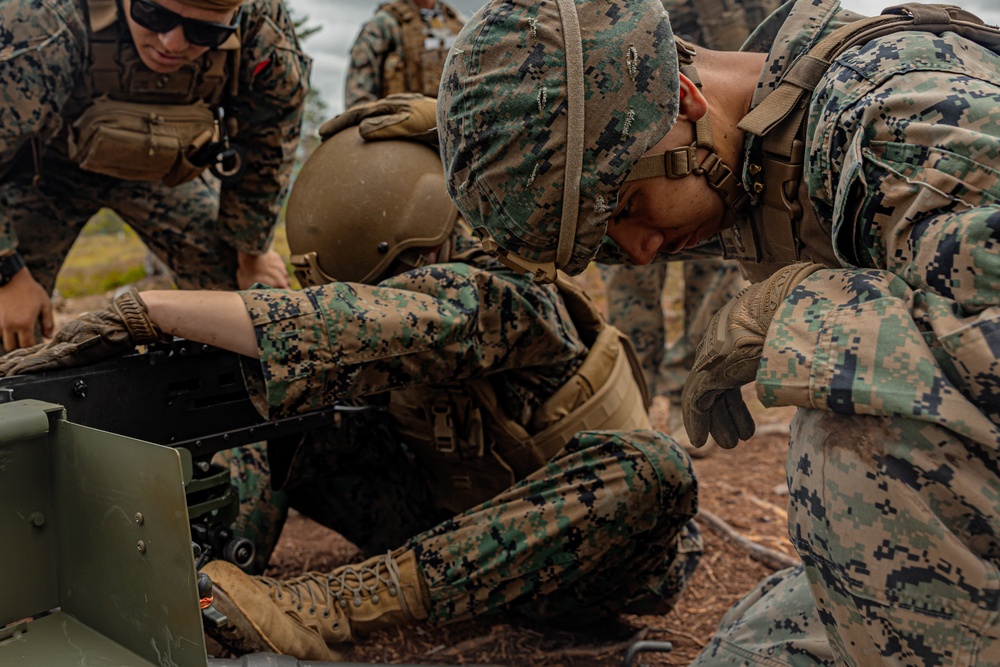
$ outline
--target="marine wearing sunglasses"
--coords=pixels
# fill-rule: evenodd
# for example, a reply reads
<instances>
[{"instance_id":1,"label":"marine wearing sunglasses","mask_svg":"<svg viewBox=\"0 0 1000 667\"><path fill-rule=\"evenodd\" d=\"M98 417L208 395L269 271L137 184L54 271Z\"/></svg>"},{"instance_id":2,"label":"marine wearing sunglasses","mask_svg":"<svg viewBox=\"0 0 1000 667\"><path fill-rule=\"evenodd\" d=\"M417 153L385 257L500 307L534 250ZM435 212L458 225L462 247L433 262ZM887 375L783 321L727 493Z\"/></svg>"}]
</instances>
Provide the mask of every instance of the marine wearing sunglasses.
<instances>
[{"instance_id":1,"label":"marine wearing sunglasses","mask_svg":"<svg viewBox=\"0 0 1000 667\"><path fill-rule=\"evenodd\" d=\"M220 46L237 30L241 10L214 11L191 7L176 0L122 0L127 10L127 22L138 53L146 66L156 72L169 73L194 60L210 49Z\"/></svg>"}]
</instances>

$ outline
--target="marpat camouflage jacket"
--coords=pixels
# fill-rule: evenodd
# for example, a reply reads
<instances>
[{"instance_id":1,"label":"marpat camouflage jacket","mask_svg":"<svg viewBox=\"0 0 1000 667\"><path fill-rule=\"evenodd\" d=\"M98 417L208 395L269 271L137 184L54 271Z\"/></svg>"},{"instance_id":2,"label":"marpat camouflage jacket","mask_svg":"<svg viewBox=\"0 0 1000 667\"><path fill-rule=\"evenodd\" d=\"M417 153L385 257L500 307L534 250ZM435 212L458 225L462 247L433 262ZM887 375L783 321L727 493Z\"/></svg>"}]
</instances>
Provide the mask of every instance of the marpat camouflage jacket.
<instances>
[{"instance_id":1,"label":"marpat camouflage jacket","mask_svg":"<svg viewBox=\"0 0 1000 667\"><path fill-rule=\"evenodd\" d=\"M268 248L284 195L288 187L298 141L311 61L300 50L291 18L281 0L252 0L244 5L240 31L242 44L238 94L226 104L227 117L236 118L239 130L234 140L246 149L248 164L240 183L223 186L218 222L220 231L237 250L259 254ZM61 116L78 86L86 86L88 32L81 0L6 0L0 4L0 175L34 136L46 143L76 119ZM0 252L16 247L15 233L8 222L0 227Z\"/></svg>"},{"instance_id":2,"label":"marpat camouflage jacket","mask_svg":"<svg viewBox=\"0 0 1000 667\"><path fill-rule=\"evenodd\" d=\"M808 116L806 174L810 197L822 223L832 228L832 242L843 268L819 271L802 282L780 308L768 333L757 379L758 394L765 405L795 405L847 414L892 415L933 422L994 449L1000 441L1000 115L1000 56L956 35L907 32L887 36L841 54L814 92ZM754 104L779 80L791 62L827 33L840 11L837 0L799 0L779 10L789 15L777 32Z\"/></svg>"},{"instance_id":3,"label":"marpat camouflage jacket","mask_svg":"<svg viewBox=\"0 0 1000 667\"><path fill-rule=\"evenodd\" d=\"M254 290L241 292L256 331L260 360L245 360L245 377L256 406L269 419L300 413L339 401L414 385L459 382L489 376L506 414L522 424L530 424L533 411L572 376L588 353L555 285L540 285L503 267L495 259L480 252L462 255L467 261L435 264L406 272L373 286L355 283L336 283L300 290ZM459 249L478 245L469 232L455 230L453 236Z\"/></svg>"}]
</instances>

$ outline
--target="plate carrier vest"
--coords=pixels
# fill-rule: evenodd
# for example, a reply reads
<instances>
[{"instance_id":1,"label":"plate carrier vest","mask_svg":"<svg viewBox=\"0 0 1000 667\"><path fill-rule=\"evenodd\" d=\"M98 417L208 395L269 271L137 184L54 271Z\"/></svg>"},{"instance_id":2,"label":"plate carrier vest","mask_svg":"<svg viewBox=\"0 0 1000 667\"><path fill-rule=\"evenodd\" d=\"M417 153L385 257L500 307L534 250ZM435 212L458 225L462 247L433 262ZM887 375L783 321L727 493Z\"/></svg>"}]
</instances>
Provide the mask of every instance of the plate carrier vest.
<instances>
[{"instance_id":1,"label":"plate carrier vest","mask_svg":"<svg viewBox=\"0 0 1000 667\"><path fill-rule=\"evenodd\" d=\"M238 83L240 44L236 34L217 49L209 50L198 59L166 74L154 72L145 66L120 21L116 0L84 0L88 20L90 73L84 88L85 99L74 100L83 109L68 131L68 157L84 169L128 180L162 181L170 187L197 177L215 156L200 156L199 152L220 138L219 111L226 96L235 94ZM235 123L230 119L225 130L235 134Z\"/></svg>"},{"instance_id":2,"label":"plate carrier vest","mask_svg":"<svg viewBox=\"0 0 1000 667\"><path fill-rule=\"evenodd\" d=\"M445 26L450 30L452 38L446 41L433 39L427 35L424 22L417 8L405 0L398 1L381 5L379 9L392 13L397 19L401 27L404 62L399 63L395 54L390 54L384 62L382 76L383 86L382 97L397 93L419 92L423 95L436 98L445 61L454 38L464 25L452 8L440 3Z\"/></svg>"},{"instance_id":3,"label":"plate carrier vest","mask_svg":"<svg viewBox=\"0 0 1000 667\"><path fill-rule=\"evenodd\" d=\"M743 261L751 280L761 281L779 267L805 259L834 267L839 265L830 246L831 230L817 219L802 178L804 165L806 120L812 93L836 58L849 49L886 35L901 31L952 32L1000 54L1000 30L987 25L974 14L955 6L909 3L885 9L882 15L858 20L835 30L793 63L774 90L739 123L739 127L757 138L745 170L750 178L752 195L759 204L741 212L737 224L719 233L727 257Z\"/></svg>"},{"instance_id":4,"label":"plate carrier vest","mask_svg":"<svg viewBox=\"0 0 1000 667\"><path fill-rule=\"evenodd\" d=\"M592 430L624 430L649 429L647 386L632 343L622 332L606 322L591 301L571 279L560 273L555 284L577 329L589 352L575 374L535 411L531 425L522 425L505 414L489 378L431 386L423 385L390 393L389 414L403 441L407 443L427 474L429 485L439 505L456 513L490 499L548 463L577 432Z\"/></svg>"}]
</instances>

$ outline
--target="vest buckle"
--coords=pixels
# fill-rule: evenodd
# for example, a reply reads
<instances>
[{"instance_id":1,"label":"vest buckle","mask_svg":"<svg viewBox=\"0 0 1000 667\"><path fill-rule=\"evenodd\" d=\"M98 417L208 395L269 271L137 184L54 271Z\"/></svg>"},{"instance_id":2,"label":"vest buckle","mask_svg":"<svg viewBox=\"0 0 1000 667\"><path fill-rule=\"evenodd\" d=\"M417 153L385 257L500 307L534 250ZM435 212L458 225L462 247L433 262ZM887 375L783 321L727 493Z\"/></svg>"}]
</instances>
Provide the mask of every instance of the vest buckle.
<instances>
[{"instance_id":1,"label":"vest buckle","mask_svg":"<svg viewBox=\"0 0 1000 667\"><path fill-rule=\"evenodd\" d=\"M445 454L453 454L456 450L456 443L452 411L450 402L446 396L437 396L431 406L431 417L433 433L432 437L435 448L438 452Z\"/></svg>"}]
</instances>

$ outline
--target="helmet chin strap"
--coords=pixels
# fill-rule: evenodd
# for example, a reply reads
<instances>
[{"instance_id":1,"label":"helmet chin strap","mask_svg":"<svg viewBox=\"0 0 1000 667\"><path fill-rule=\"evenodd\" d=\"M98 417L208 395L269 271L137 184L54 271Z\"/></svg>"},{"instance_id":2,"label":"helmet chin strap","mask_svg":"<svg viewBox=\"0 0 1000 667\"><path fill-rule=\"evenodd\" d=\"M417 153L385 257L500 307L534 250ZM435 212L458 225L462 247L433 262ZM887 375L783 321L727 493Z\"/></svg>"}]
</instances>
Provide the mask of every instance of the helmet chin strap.
<instances>
[{"instance_id":1,"label":"helmet chin strap","mask_svg":"<svg viewBox=\"0 0 1000 667\"><path fill-rule=\"evenodd\" d=\"M672 149L662 153L643 155L624 182L657 177L672 179L684 178L692 174L705 177L709 185L720 197L727 208L727 219L740 214L748 202L748 194L732 170L719 156L714 143L708 113L695 122L695 141L688 146ZM701 90L702 83L693 63L695 48L685 40L675 37L681 72ZM701 162L697 163L697 149L705 149L708 153Z\"/></svg>"}]
</instances>

